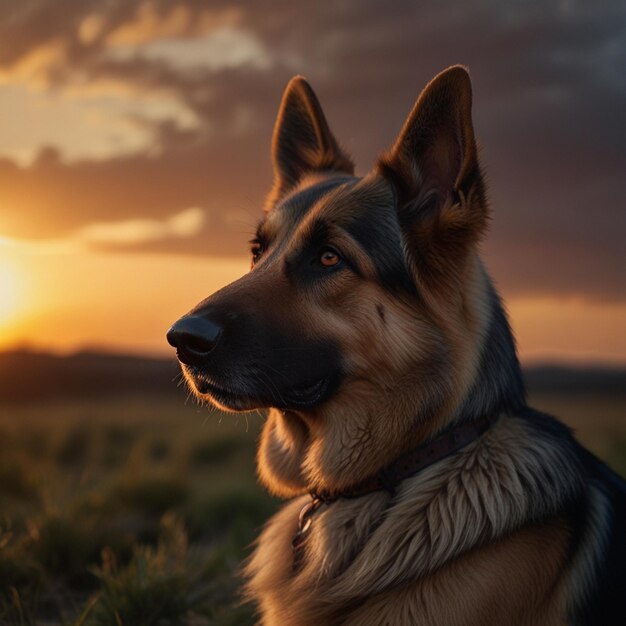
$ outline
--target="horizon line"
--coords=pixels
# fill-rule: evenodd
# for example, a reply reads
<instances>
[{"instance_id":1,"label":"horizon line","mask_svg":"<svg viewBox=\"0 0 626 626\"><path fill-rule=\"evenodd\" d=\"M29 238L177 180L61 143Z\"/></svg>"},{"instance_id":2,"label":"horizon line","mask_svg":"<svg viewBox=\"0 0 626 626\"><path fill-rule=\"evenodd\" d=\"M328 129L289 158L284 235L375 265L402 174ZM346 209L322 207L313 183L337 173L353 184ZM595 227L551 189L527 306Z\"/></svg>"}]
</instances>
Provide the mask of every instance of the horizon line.
<instances>
[{"instance_id":1,"label":"horizon line","mask_svg":"<svg viewBox=\"0 0 626 626\"><path fill-rule=\"evenodd\" d=\"M152 350L144 348L135 349L122 346L117 347L104 344L86 344L60 349L27 342L21 342L0 347L0 356L17 353L68 358L89 354L96 356L121 357L165 361L170 360L175 361L176 357L172 349L169 359L167 349ZM570 356L547 353L543 355L537 354L524 358L519 357L521 368L557 367L573 369L608 369L617 370L626 369L626 360L613 359L595 355Z\"/></svg>"}]
</instances>

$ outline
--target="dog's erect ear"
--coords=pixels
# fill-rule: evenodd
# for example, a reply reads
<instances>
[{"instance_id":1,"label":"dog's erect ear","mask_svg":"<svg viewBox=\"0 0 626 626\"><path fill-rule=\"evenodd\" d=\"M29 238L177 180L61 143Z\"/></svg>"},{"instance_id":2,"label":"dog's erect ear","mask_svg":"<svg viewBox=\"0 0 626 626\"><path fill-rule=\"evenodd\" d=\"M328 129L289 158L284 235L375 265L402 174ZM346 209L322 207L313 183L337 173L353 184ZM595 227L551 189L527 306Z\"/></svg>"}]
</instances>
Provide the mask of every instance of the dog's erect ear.
<instances>
[{"instance_id":1,"label":"dog's erect ear","mask_svg":"<svg viewBox=\"0 0 626 626\"><path fill-rule=\"evenodd\" d=\"M401 223L407 232L414 253L422 256L430 252L439 254L438 264L444 263L443 256L449 260L455 251L461 252L469 242L476 240L485 228L487 212L471 117L472 93L469 75L462 66L453 66L440 73L428 84L419 97L392 149L379 158L377 171L391 181L397 192Z\"/></svg>"},{"instance_id":2,"label":"dog's erect ear","mask_svg":"<svg viewBox=\"0 0 626 626\"><path fill-rule=\"evenodd\" d=\"M335 171L353 175L354 166L350 158L342 151L330 130L318 100L308 83L300 76L295 76L289 83L284 93L274 130L272 146L272 153L274 169L274 185L267 204L269 209L287 191L298 183L306 173L324 171Z\"/></svg>"},{"instance_id":3,"label":"dog's erect ear","mask_svg":"<svg viewBox=\"0 0 626 626\"><path fill-rule=\"evenodd\" d=\"M403 202L417 201L428 198L431 207L434 201L431 197L436 193L440 202L444 201L445 196L466 192L478 173L477 156L471 117L472 94L470 78L466 70L460 66L454 66L438 74L424 89L418 99L392 149L381 158L379 165L395 182Z\"/></svg>"}]
</instances>

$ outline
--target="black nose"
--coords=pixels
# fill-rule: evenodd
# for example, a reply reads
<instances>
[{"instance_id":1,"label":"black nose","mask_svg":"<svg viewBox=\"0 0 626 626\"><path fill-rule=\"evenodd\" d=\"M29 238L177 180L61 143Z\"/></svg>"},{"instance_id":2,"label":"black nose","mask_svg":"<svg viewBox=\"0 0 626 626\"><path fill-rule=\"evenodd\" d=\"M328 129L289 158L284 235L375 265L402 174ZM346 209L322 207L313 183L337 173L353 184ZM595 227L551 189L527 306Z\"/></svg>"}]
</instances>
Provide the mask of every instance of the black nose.
<instances>
[{"instance_id":1,"label":"black nose","mask_svg":"<svg viewBox=\"0 0 626 626\"><path fill-rule=\"evenodd\" d=\"M177 355L180 361L188 365L198 364L207 354L211 352L218 343L222 330L219 325L205 318L190 316L179 319L167 332L167 342L177 349Z\"/></svg>"}]
</instances>

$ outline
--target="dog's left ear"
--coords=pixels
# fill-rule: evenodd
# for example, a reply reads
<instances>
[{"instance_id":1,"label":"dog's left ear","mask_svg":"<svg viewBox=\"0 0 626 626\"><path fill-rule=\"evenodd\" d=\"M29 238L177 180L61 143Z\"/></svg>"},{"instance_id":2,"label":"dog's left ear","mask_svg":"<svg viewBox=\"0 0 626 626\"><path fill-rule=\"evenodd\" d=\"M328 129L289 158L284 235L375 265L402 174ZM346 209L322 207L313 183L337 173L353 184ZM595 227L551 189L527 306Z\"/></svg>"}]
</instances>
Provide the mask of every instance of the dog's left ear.
<instances>
[{"instance_id":1,"label":"dog's left ear","mask_svg":"<svg viewBox=\"0 0 626 626\"><path fill-rule=\"evenodd\" d=\"M381 156L377 166L378 171L394 185L398 199L399 217L407 235L414 255L424 256L432 252L424 261L441 264L449 262L455 251L460 253L479 237L486 225L487 211L471 117L472 92L470 79L465 67L453 66L437 75L423 90L391 150Z\"/></svg>"},{"instance_id":2,"label":"dog's left ear","mask_svg":"<svg viewBox=\"0 0 626 626\"><path fill-rule=\"evenodd\" d=\"M353 175L354 166L351 160L340 148L328 125L317 97L305 79L297 75L289 83L284 93L275 126L272 145L272 154L274 170L274 185L267 202L267 208L271 208L287 191L295 186L308 173L323 171L334 171Z\"/></svg>"}]
</instances>

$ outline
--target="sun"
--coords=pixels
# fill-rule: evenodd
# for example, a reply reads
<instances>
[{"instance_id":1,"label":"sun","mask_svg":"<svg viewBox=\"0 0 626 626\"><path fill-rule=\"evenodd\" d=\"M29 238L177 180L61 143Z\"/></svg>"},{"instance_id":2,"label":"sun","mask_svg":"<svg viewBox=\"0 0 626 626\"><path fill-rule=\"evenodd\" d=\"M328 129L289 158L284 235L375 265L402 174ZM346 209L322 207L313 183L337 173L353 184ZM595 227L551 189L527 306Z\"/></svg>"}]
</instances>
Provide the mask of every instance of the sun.
<instances>
[{"instance_id":1,"label":"sun","mask_svg":"<svg viewBox=\"0 0 626 626\"><path fill-rule=\"evenodd\" d=\"M15 320L20 313L23 303L23 284L18 270L10 261L0 258L0 334L2 334L4 327Z\"/></svg>"}]
</instances>

